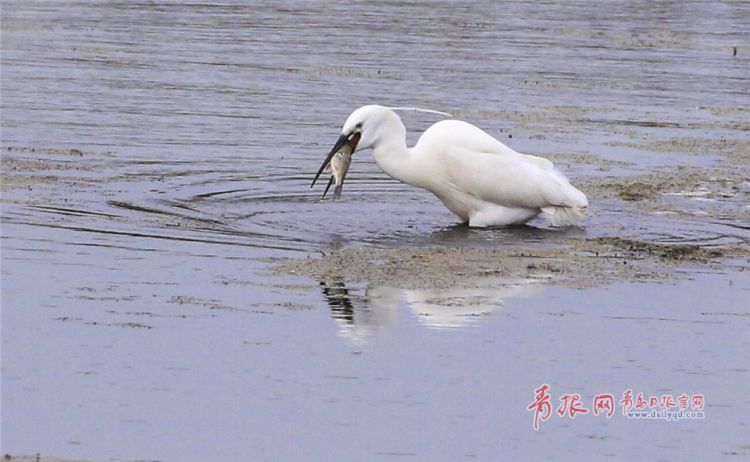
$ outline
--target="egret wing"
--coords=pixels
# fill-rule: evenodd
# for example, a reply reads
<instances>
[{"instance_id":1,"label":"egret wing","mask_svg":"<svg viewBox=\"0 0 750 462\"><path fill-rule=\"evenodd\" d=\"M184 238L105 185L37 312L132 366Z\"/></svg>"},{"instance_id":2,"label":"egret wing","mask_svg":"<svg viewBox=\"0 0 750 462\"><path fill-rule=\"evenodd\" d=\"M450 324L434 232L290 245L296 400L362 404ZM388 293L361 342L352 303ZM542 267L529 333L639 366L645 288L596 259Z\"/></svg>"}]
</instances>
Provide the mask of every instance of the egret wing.
<instances>
[{"instance_id":1,"label":"egret wing","mask_svg":"<svg viewBox=\"0 0 750 462\"><path fill-rule=\"evenodd\" d=\"M473 197L507 207L534 208L542 208L552 206L575 207L585 207L587 203L585 196L570 184L563 174L556 170L548 160L516 153L501 155L470 150L464 147L449 146L443 152L446 176L454 187ZM540 163L538 159L546 161Z\"/></svg>"},{"instance_id":2,"label":"egret wing","mask_svg":"<svg viewBox=\"0 0 750 462\"><path fill-rule=\"evenodd\" d=\"M424 132L418 141L417 145L432 145L433 149L447 146L460 148L479 153L493 154L498 156L521 157L540 168L549 170L554 168L552 162L544 158L520 153L507 146L481 129L464 121L454 120L444 120L434 124Z\"/></svg>"}]
</instances>

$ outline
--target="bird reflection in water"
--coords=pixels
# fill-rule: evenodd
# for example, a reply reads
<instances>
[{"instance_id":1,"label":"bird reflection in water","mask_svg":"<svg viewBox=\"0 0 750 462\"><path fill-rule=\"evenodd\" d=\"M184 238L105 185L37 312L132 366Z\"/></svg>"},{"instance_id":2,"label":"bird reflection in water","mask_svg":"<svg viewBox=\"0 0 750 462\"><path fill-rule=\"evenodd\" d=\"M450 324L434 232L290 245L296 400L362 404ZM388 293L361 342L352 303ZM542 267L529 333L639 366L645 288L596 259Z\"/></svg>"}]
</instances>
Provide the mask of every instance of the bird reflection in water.
<instances>
[{"instance_id":1,"label":"bird reflection in water","mask_svg":"<svg viewBox=\"0 0 750 462\"><path fill-rule=\"evenodd\" d=\"M378 288L366 288L355 286L347 287L344 278L336 276L326 278L320 281L322 292L331 310L332 317L338 326L340 334L355 344L364 344L376 333L394 320L398 306L398 300L383 292Z\"/></svg>"},{"instance_id":2,"label":"bird reflection in water","mask_svg":"<svg viewBox=\"0 0 750 462\"><path fill-rule=\"evenodd\" d=\"M502 306L505 299L530 294L541 280L528 278L505 281L492 281L494 285L473 287L429 289L403 289L381 286L347 285L345 278L336 276L326 278L320 281L322 292L331 310L332 317L337 324L341 335L356 344L366 343L374 335L388 325L396 321L399 314L399 306L406 304L420 325L428 328L442 330L471 327L477 325L479 320Z\"/></svg>"},{"instance_id":3,"label":"bird reflection in water","mask_svg":"<svg viewBox=\"0 0 750 462\"><path fill-rule=\"evenodd\" d=\"M348 322L354 322L354 310L353 305L343 278L337 277L326 280L320 281L320 285L324 296L332 311L332 315L334 319L339 319Z\"/></svg>"}]
</instances>

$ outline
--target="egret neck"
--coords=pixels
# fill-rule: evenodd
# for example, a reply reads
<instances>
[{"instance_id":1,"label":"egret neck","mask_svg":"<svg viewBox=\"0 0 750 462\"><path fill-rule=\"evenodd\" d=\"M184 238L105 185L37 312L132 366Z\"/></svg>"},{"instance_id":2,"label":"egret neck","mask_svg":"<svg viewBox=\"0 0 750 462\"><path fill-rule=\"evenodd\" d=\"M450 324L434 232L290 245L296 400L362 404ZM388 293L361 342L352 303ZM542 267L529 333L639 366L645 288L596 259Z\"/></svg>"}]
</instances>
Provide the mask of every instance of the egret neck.
<instances>
[{"instance_id":1,"label":"egret neck","mask_svg":"<svg viewBox=\"0 0 750 462\"><path fill-rule=\"evenodd\" d=\"M389 111L388 117L378 125L373 146L373 155L376 162L381 169L391 177L399 181L418 187L425 187L428 173L424 169L419 157L412 148L408 148L406 144L406 129L399 117L394 113Z\"/></svg>"}]
</instances>

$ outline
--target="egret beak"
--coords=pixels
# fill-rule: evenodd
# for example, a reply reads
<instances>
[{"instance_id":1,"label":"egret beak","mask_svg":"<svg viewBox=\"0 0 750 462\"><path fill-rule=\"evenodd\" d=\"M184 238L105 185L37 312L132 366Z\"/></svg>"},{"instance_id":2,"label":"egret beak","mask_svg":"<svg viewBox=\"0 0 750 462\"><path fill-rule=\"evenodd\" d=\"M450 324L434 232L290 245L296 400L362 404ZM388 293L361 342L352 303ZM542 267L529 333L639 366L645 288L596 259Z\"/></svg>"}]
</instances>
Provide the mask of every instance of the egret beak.
<instances>
[{"instance_id":1,"label":"egret beak","mask_svg":"<svg viewBox=\"0 0 750 462\"><path fill-rule=\"evenodd\" d=\"M349 142L353 153L361 136L360 132L355 132L350 134L343 134L340 136L330 152L322 164L311 184L311 188L313 187L323 171L329 164L334 155L343 147L345 143Z\"/></svg>"},{"instance_id":2,"label":"egret beak","mask_svg":"<svg viewBox=\"0 0 750 462\"><path fill-rule=\"evenodd\" d=\"M331 186L334 182L334 176L332 175L330 179L322 196L322 198L325 198L326 195Z\"/></svg>"}]
</instances>

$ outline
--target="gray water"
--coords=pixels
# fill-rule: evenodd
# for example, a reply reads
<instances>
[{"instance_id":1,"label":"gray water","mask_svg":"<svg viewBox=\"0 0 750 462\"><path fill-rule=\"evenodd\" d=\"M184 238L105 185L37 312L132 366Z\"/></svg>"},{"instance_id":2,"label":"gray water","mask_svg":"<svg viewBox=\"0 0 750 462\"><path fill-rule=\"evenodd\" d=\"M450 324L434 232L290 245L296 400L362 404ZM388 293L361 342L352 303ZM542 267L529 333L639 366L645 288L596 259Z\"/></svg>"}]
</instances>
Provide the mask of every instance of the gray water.
<instances>
[{"instance_id":1,"label":"gray water","mask_svg":"<svg viewBox=\"0 0 750 462\"><path fill-rule=\"evenodd\" d=\"M555 162L573 179L663 171L682 166L711 166L719 157L710 153L654 152L623 147L622 142L689 137L747 139L748 113L731 110L750 106L750 3L742 1L594 2L276 2L265 5L226 1L184 5L176 2L8 1L2 3L2 146L61 150L28 157L65 166L56 173L70 182L43 183L2 193L2 452L94 460L497 460L633 459L694 460L748 453L747 264L684 269L684 277L669 283L624 282L587 289L540 287L521 278L473 293L412 291L350 285L346 305L330 297L342 282L277 276L263 258L314 256L332 247L388 247L545 242L544 229L468 231L429 194L387 179L367 153L356 156L340 202L319 201L323 188L310 190L309 183L349 113L361 104L412 105L447 111L476 124L520 151L544 155L579 154L595 163L563 156ZM674 422L554 416L535 434L527 409L535 388L546 381L555 393L622 393L627 387L647 393L706 393L709 406L705 420ZM748 229L732 218L711 224L653 216L644 224L640 212L611 201L592 205L596 212L570 233L590 236L629 235L666 242L747 243ZM410 142L437 118L426 114L404 113ZM450 298L479 300L474 308L440 317Z\"/></svg>"}]
</instances>

